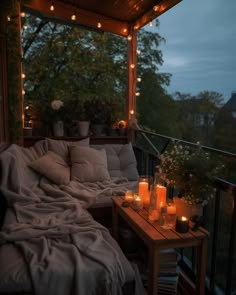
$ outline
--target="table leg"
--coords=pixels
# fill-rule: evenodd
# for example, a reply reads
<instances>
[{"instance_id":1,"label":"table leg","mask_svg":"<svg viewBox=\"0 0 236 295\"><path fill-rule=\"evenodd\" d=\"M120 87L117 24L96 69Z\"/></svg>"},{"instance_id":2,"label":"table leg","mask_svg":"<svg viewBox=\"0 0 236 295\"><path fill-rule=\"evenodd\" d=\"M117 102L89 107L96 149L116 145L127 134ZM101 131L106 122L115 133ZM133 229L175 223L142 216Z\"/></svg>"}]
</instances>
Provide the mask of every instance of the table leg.
<instances>
[{"instance_id":1,"label":"table leg","mask_svg":"<svg viewBox=\"0 0 236 295\"><path fill-rule=\"evenodd\" d=\"M112 207L112 232L113 236L117 241L118 239L118 215L117 211L116 206L113 202Z\"/></svg>"},{"instance_id":2,"label":"table leg","mask_svg":"<svg viewBox=\"0 0 236 295\"><path fill-rule=\"evenodd\" d=\"M157 246L151 245L149 248L149 265L148 270L149 268L148 277L148 294L151 295L157 295L158 293L158 278L160 269L159 264L159 256L160 250Z\"/></svg>"},{"instance_id":3,"label":"table leg","mask_svg":"<svg viewBox=\"0 0 236 295\"><path fill-rule=\"evenodd\" d=\"M198 248L198 258L197 265L196 284L196 294L199 295L204 295L205 291L205 277L206 273L207 257L207 239L202 239L202 241L199 247Z\"/></svg>"}]
</instances>

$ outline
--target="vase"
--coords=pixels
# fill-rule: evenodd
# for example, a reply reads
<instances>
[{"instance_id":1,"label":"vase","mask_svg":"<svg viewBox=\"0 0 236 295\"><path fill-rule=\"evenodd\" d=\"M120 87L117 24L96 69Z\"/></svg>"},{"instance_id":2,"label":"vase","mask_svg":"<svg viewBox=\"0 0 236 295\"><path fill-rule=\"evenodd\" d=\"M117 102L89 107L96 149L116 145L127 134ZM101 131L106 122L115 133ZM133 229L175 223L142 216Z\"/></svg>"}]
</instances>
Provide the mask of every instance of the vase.
<instances>
[{"instance_id":1,"label":"vase","mask_svg":"<svg viewBox=\"0 0 236 295\"><path fill-rule=\"evenodd\" d=\"M64 122L62 121L58 121L54 123L53 124L53 135L56 136L64 136Z\"/></svg>"},{"instance_id":2,"label":"vase","mask_svg":"<svg viewBox=\"0 0 236 295\"><path fill-rule=\"evenodd\" d=\"M88 136L89 132L89 130L90 122L88 121L79 121L78 124L79 128L79 132L80 136L84 137Z\"/></svg>"},{"instance_id":3,"label":"vase","mask_svg":"<svg viewBox=\"0 0 236 295\"><path fill-rule=\"evenodd\" d=\"M173 200L176 206L176 215L179 216L184 216L188 218L189 218L195 215L202 216L203 214L203 206L200 204L196 204L192 205L187 203L182 199L178 197L174 197Z\"/></svg>"}]
</instances>

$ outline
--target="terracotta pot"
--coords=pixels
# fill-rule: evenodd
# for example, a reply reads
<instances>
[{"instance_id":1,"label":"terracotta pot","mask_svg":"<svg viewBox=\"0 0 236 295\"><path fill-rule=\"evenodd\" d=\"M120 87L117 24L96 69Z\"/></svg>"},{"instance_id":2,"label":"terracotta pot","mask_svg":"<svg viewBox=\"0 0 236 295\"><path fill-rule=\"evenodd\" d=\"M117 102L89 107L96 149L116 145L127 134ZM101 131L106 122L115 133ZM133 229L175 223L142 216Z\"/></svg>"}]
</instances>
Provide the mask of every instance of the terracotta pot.
<instances>
[{"instance_id":1,"label":"terracotta pot","mask_svg":"<svg viewBox=\"0 0 236 295\"><path fill-rule=\"evenodd\" d=\"M201 204L193 205L187 204L187 203L183 201L183 199L176 197L174 197L173 200L176 206L176 215L179 216L184 216L189 218L195 215L202 216L203 214L203 207Z\"/></svg>"}]
</instances>

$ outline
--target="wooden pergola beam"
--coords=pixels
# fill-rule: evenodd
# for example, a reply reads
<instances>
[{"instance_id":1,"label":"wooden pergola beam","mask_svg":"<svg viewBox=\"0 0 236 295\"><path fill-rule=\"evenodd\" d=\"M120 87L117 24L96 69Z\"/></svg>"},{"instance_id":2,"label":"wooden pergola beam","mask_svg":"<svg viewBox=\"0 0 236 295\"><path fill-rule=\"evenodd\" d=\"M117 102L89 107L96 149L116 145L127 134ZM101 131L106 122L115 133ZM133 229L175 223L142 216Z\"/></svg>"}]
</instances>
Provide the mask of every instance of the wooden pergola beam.
<instances>
[{"instance_id":1,"label":"wooden pergola beam","mask_svg":"<svg viewBox=\"0 0 236 295\"><path fill-rule=\"evenodd\" d=\"M98 29L97 25L99 21L101 24L101 30L108 32L126 37L130 34L128 30L129 26L127 22L118 21L90 11L81 9L69 4L66 4L61 2L57 2L54 4L55 10L53 11L50 10L50 2L43 0L32 0L29 2L27 1L22 3L22 7L25 7L28 12L38 15L45 16L49 17L51 19L63 21L69 24L76 24ZM72 21L70 16L74 13L76 13L76 20Z\"/></svg>"}]
</instances>

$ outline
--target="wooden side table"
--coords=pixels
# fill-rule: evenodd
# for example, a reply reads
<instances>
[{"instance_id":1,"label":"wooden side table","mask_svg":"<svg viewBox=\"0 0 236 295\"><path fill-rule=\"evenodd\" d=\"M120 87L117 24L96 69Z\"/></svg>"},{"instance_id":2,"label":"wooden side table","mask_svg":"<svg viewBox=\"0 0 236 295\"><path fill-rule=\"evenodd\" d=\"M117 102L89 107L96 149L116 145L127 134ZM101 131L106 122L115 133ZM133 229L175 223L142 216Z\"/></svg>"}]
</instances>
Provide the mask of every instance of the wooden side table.
<instances>
[{"instance_id":1,"label":"wooden side table","mask_svg":"<svg viewBox=\"0 0 236 295\"><path fill-rule=\"evenodd\" d=\"M191 246L197 247L198 257L197 263L196 284L196 295L203 295L205 288L206 261L207 257L207 245L209 233L205 229L201 228L194 232L190 230L188 233L181 234L171 229L166 230L161 227L158 222L150 223L148 220L147 210L144 209L136 212L132 207L122 207L123 198L117 197L112 199L113 209L113 235L115 239L118 239L118 216L121 216L125 222L129 225L144 242L147 245L149 253L149 261L148 266L149 270L148 285L148 294L153 295L158 295L158 277L160 269L159 266L159 257L161 249L178 248L193 247Z\"/></svg>"}]
</instances>

